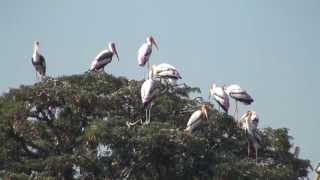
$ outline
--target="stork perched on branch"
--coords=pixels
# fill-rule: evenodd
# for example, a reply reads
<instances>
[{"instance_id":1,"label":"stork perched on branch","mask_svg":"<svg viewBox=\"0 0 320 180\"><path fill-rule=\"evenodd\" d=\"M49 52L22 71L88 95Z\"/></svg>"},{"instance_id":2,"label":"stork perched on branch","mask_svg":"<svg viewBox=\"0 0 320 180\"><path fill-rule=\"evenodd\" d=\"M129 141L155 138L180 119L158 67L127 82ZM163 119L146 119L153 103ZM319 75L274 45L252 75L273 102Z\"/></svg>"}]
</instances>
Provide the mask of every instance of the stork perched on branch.
<instances>
[{"instance_id":1,"label":"stork perched on branch","mask_svg":"<svg viewBox=\"0 0 320 180\"><path fill-rule=\"evenodd\" d=\"M153 79L149 79L145 81L144 82L141 87L141 98L143 105L146 110L146 118L145 122L146 124L150 123L151 110L152 106L152 101L154 98L156 94L155 81Z\"/></svg>"},{"instance_id":2,"label":"stork perched on branch","mask_svg":"<svg viewBox=\"0 0 320 180\"><path fill-rule=\"evenodd\" d=\"M259 118L256 112L254 111L247 111L240 119L240 123L242 124L242 128L244 129L246 134L248 138L248 155L249 157L252 156L252 148L254 148L255 156L257 162L258 159L258 150L262 145L261 139L262 141L262 139L258 132L258 128Z\"/></svg>"},{"instance_id":3,"label":"stork perched on branch","mask_svg":"<svg viewBox=\"0 0 320 180\"><path fill-rule=\"evenodd\" d=\"M146 63L149 69L150 67L149 61L152 51L153 44L157 49L157 50L159 49L157 44L155 40L152 36L149 36L144 44L139 48L138 53L138 65L144 67Z\"/></svg>"},{"instance_id":4,"label":"stork perched on branch","mask_svg":"<svg viewBox=\"0 0 320 180\"><path fill-rule=\"evenodd\" d=\"M212 84L212 85L209 90L210 94L209 95L209 102L212 95L213 96L215 100L219 105L220 108L221 106L223 110L227 113L228 113L229 105L230 107L229 103L229 99L227 95L223 89L224 88L216 86L216 84Z\"/></svg>"},{"instance_id":5,"label":"stork perched on branch","mask_svg":"<svg viewBox=\"0 0 320 180\"><path fill-rule=\"evenodd\" d=\"M38 80L42 80L46 75L46 63L45 59L40 53L40 42L38 41L34 41L33 53L32 58L32 63L36 71L36 76Z\"/></svg>"},{"instance_id":6,"label":"stork perched on branch","mask_svg":"<svg viewBox=\"0 0 320 180\"><path fill-rule=\"evenodd\" d=\"M119 62L119 58L117 50L114 42L109 42L108 47L108 49L106 49L100 52L95 58L92 62L90 67L90 71L95 71L104 70L104 67L112 61L113 55L117 55L116 56Z\"/></svg>"},{"instance_id":7,"label":"stork perched on branch","mask_svg":"<svg viewBox=\"0 0 320 180\"><path fill-rule=\"evenodd\" d=\"M237 84L233 84L228 86L223 86L223 88L226 93L227 94L236 101L235 114L237 120L238 118L238 112L239 114L238 105L238 101L246 105L250 105L254 101L250 95L238 85Z\"/></svg>"},{"instance_id":8,"label":"stork perched on branch","mask_svg":"<svg viewBox=\"0 0 320 180\"><path fill-rule=\"evenodd\" d=\"M152 65L151 68L149 72L149 80L150 78L154 78L156 77L160 78L160 80L164 79L168 81L168 82L175 83L177 80L182 79L182 78L179 73L175 67L169 64L163 63L162 64L156 65Z\"/></svg>"},{"instance_id":9,"label":"stork perched on branch","mask_svg":"<svg viewBox=\"0 0 320 180\"><path fill-rule=\"evenodd\" d=\"M208 116L207 109L208 107L206 105L202 105L200 109L194 112L193 112L188 121L187 126L185 130L186 131L192 132L195 128L199 126L199 125L202 120L203 119L208 120Z\"/></svg>"}]
</instances>

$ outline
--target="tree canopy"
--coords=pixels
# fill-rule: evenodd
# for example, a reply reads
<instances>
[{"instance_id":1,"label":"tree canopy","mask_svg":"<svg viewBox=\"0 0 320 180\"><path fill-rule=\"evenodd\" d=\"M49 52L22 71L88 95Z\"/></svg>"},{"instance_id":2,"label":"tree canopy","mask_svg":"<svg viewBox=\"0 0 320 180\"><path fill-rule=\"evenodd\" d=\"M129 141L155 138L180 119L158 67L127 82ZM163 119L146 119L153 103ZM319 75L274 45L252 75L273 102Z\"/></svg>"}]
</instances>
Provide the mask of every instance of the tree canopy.
<instances>
[{"instance_id":1,"label":"tree canopy","mask_svg":"<svg viewBox=\"0 0 320 180\"><path fill-rule=\"evenodd\" d=\"M68 76L50 79L37 83L31 86L21 86L8 92L0 97L0 177L11 179L128 179L136 180L151 179L185 179L189 180L208 179L296 179L300 176L306 176L310 160L298 159L290 151L292 138L286 128L274 129L270 128L260 129L264 146L259 151L259 157L257 161L247 155L247 136L231 116L217 111L214 105L200 98L191 98L200 92L199 88L192 87L185 85L176 86L157 82L157 87L161 93L153 102L150 124L139 123L129 127L128 123L145 119L145 111L140 99L140 89L143 81L129 80L124 77L115 77L106 73L99 72ZM202 121L201 125L191 133L184 130L191 114L204 102L209 106L209 121Z\"/></svg>"}]
</instances>

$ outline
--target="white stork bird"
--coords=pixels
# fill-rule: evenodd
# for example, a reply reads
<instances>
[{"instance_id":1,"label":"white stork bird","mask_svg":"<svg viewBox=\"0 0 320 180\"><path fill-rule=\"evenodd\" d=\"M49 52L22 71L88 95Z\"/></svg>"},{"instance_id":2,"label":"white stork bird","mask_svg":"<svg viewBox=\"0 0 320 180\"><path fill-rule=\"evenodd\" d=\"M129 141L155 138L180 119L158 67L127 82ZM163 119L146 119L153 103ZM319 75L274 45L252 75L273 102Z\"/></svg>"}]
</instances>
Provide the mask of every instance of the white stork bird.
<instances>
[{"instance_id":1,"label":"white stork bird","mask_svg":"<svg viewBox=\"0 0 320 180\"><path fill-rule=\"evenodd\" d=\"M157 65L153 65L152 64L151 69L149 72L149 78L159 77L161 81L162 78L174 83L177 80L182 78L179 73L175 67L169 64L164 63L162 64Z\"/></svg>"},{"instance_id":2,"label":"white stork bird","mask_svg":"<svg viewBox=\"0 0 320 180\"><path fill-rule=\"evenodd\" d=\"M225 112L228 113L229 105L230 107L229 103L229 99L228 96L225 92L222 87L219 87L215 85L217 84L212 84L212 86L210 88L209 93L210 91L209 97L209 101L212 95L213 96L215 100L219 105L221 107L222 107Z\"/></svg>"},{"instance_id":3,"label":"white stork bird","mask_svg":"<svg viewBox=\"0 0 320 180\"><path fill-rule=\"evenodd\" d=\"M248 138L248 155L250 158L252 150L251 148L254 148L255 156L257 162L258 156L258 150L261 146L261 138L257 131L258 129L259 118L256 112L254 111L248 111L240 118L240 122L242 125L242 127L245 131Z\"/></svg>"},{"instance_id":4,"label":"white stork bird","mask_svg":"<svg viewBox=\"0 0 320 180\"><path fill-rule=\"evenodd\" d=\"M146 112L146 119L145 123L147 124L150 123L151 109L152 105L152 101L156 94L155 91L155 81L153 79L149 79L143 82L141 89L141 98L144 108L145 106ZM147 107L148 106L150 107Z\"/></svg>"},{"instance_id":5,"label":"white stork bird","mask_svg":"<svg viewBox=\"0 0 320 180\"><path fill-rule=\"evenodd\" d=\"M228 86L223 86L224 91L232 98L236 101L235 114L237 114L237 117L236 117L238 120L238 101L241 102L246 105L250 105L254 101L250 95L238 85L237 84L233 84Z\"/></svg>"},{"instance_id":6,"label":"white stork bird","mask_svg":"<svg viewBox=\"0 0 320 180\"><path fill-rule=\"evenodd\" d=\"M46 64L45 59L40 53L40 45L39 41L34 41L34 46L32 58L32 63L36 71L36 77L41 80L42 80L43 76L44 78L46 74Z\"/></svg>"},{"instance_id":7,"label":"white stork bird","mask_svg":"<svg viewBox=\"0 0 320 180\"><path fill-rule=\"evenodd\" d=\"M108 47L108 49L106 49L100 52L95 58L92 62L90 67L90 71L95 71L104 70L104 67L112 61L112 58L114 54L115 54L119 62L119 58L117 50L114 42L109 42Z\"/></svg>"},{"instance_id":8,"label":"white stork bird","mask_svg":"<svg viewBox=\"0 0 320 180\"><path fill-rule=\"evenodd\" d=\"M187 126L185 130L186 131L192 132L195 128L199 126L199 125L203 118L204 119L208 120L207 106L202 104L201 109L200 109L194 112L193 113L190 117L188 121Z\"/></svg>"},{"instance_id":9,"label":"white stork bird","mask_svg":"<svg viewBox=\"0 0 320 180\"><path fill-rule=\"evenodd\" d=\"M149 36L146 41L146 43L145 43L139 48L138 53L138 65L143 67L147 62L148 64L148 69L149 67L149 59L151 55L152 51L153 44L157 49L157 50L159 49L157 44L155 40L152 36Z\"/></svg>"}]
</instances>

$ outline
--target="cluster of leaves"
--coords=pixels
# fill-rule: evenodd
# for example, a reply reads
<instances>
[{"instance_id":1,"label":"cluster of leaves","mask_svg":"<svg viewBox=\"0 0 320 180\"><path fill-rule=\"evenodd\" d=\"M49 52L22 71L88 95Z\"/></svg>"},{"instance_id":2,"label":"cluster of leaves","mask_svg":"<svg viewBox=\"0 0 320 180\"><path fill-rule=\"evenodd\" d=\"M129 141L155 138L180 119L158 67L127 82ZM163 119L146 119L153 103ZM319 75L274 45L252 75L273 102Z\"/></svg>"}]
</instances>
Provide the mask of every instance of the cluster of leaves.
<instances>
[{"instance_id":1,"label":"cluster of leaves","mask_svg":"<svg viewBox=\"0 0 320 180\"><path fill-rule=\"evenodd\" d=\"M84 73L86 74L50 79L32 86L22 86L16 89L12 89L0 98L0 176L12 179L44 178L51 179L77 179L81 178L90 179L241 179L295 179L300 176L305 176L309 161L295 158L289 151L290 147L290 137L287 129L273 129L269 128L262 130L264 145L259 152L259 162L247 157L247 137L231 116L217 112L210 103L189 98L189 94L201 91L187 86L165 85L157 82L157 89L161 92L165 92L155 99L152 108L151 123L147 125L139 124L131 127L127 126L128 122L134 122L145 119L145 111L140 98L140 89L142 81L127 80L121 77L117 78L105 73ZM209 107L209 120L203 122L192 134L184 131L190 114L199 107L201 103L207 103Z\"/></svg>"}]
</instances>

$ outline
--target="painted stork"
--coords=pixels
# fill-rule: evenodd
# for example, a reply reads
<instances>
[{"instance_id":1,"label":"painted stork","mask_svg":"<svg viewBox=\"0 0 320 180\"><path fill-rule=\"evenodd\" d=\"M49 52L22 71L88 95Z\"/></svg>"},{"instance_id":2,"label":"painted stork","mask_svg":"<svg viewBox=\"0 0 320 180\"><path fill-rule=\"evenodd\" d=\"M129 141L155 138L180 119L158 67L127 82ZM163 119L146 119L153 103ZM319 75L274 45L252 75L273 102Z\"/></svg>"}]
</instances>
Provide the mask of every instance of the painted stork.
<instances>
[{"instance_id":1,"label":"painted stork","mask_svg":"<svg viewBox=\"0 0 320 180\"><path fill-rule=\"evenodd\" d=\"M238 85L237 84L233 84L228 86L223 86L224 91L232 98L235 100L236 104L235 111L235 115L237 115L236 119L237 118L238 120L238 112L239 114L238 107L238 101L241 102L246 105L250 105L254 101L250 95Z\"/></svg>"},{"instance_id":2,"label":"painted stork","mask_svg":"<svg viewBox=\"0 0 320 180\"><path fill-rule=\"evenodd\" d=\"M146 41L146 43L145 43L139 48L138 53L138 65L143 67L147 62L148 64L148 68L150 68L149 65L149 59L151 55L152 51L153 44L157 49L157 50L159 49L157 44L155 40L152 36L149 36Z\"/></svg>"},{"instance_id":3,"label":"painted stork","mask_svg":"<svg viewBox=\"0 0 320 180\"><path fill-rule=\"evenodd\" d=\"M209 101L212 95L213 96L215 100L223 110L227 113L228 113L229 105L230 107L229 103L229 99L228 96L225 92L222 87L219 87L215 85L217 84L212 84L212 86L210 88L209 93L210 91L209 97Z\"/></svg>"},{"instance_id":4,"label":"painted stork","mask_svg":"<svg viewBox=\"0 0 320 180\"><path fill-rule=\"evenodd\" d=\"M104 67L112 61L112 58L114 54L115 54L119 62L119 58L117 50L114 42L109 42L108 47L108 49L106 49L100 52L95 58L92 62L90 67L90 71L95 71L104 70Z\"/></svg>"},{"instance_id":5,"label":"painted stork","mask_svg":"<svg viewBox=\"0 0 320 180\"><path fill-rule=\"evenodd\" d=\"M36 77L40 80L42 80L46 75L46 63L45 59L40 53L40 42L38 41L34 41L34 45L32 59L32 63L36 71Z\"/></svg>"},{"instance_id":6,"label":"painted stork","mask_svg":"<svg viewBox=\"0 0 320 180\"><path fill-rule=\"evenodd\" d=\"M175 83L177 79L182 79L182 78L176 68L173 66L172 65L163 63L163 64L156 65L152 65L151 68L151 70L149 72L149 78L159 77L161 81L161 79L165 79L169 81L170 82Z\"/></svg>"},{"instance_id":7,"label":"painted stork","mask_svg":"<svg viewBox=\"0 0 320 180\"><path fill-rule=\"evenodd\" d=\"M208 120L207 106L206 105L202 105L200 109L194 112L193 113L190 117L188 121L187 126L185 130L186 131L192 132L195 128L199 126L199 125L202 120L203 119Z\"/></svg>"},{"instance_id":8,"label":"painted stork","mask_svg":"<svg viewBox=\"0 0 320 180\"><path fill-rule=\"evenodd\" d=\"M242 125L242 127L245 131L248 138L248 156L250 157L252 153L252 148L254 148L255 156L257 162L258 156L258 150L261 146L261 137L258 133L258 128L259 118L256 112L254 111L248 111L240 118L240 122Z\"/></svg>"},{"instance_id":9,"label":"painted stork","mask_svg":"<svg viewBox=\"0 0 320 180\"><path fill-rule=\"evenodd\" d=\"M155 97L156 93L155 92L155 81L153 79L149 79L145 81L144 82L141 87L141 98L143 105L146 110L146 119L145 123L148 124L150 123L151 109L152 105L152 101Z\"/></svg>"}]
</instances>

